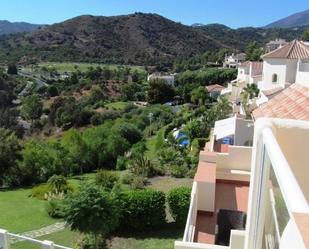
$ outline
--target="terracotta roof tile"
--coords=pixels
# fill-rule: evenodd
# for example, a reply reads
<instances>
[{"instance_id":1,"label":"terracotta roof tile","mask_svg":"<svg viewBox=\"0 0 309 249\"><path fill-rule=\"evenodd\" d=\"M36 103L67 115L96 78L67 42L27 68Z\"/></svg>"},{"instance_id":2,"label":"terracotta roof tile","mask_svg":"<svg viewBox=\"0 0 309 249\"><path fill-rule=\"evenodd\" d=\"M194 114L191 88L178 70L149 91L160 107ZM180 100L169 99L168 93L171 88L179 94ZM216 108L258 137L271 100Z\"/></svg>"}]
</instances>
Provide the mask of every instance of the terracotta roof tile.
<instances>
[{"instance_id":1,"label":"terracotta roof tile","mask_svg":"<svg viewBox=\"0 0 309 249\"><path fill-rule=\"evenodd\" d=\"M263 117L284 118L291 119L304 120L309 121L309 93L308 95L309 88L298 84L293 84L287 88L268 101L268 102L260 106L260 107L253 111L253 115L254 119L258 119L259 117Z\"/></svg>"},{"instance_id":2,"label":"terracotta roof tile","mask_svg":"<svg viewBox=\"0 0 309 249\"><path fill-rule=\"evenodd\" d=\"M296 59L309 59L309 47L302 42L295 40L281 47L262 56L263 59L272 58L277 58Z\"/></svg>"},{"instance_id":3,"label":"terracotta roof tile","mask_svg":"<svg viewBox=\"0 0 309 249\"><path fill-rule=\"evenodd\" d=\"M225 87L218 84L212 84L214 85L209 85L206 87L209 93L210 92L215 92L223 90Z\"/></svg>"}]
</instances>

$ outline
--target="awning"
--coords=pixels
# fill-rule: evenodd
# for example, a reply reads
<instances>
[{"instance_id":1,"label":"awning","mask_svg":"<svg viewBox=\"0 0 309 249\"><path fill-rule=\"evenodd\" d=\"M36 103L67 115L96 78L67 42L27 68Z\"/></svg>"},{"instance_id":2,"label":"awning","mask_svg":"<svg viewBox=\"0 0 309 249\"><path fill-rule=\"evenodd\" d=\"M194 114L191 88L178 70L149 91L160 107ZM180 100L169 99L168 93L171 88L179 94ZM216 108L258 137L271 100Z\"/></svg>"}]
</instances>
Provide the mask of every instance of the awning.
<instances>
[{"instance_id":1,"label":"awning","mask_svg":"<svg viewBox=\"0 0 309 249\"><path fill-rule=\"evenodd\" d=\"M222 139L222 138L233 135L235 134L236 126L236 117L231 117L233 118L229 118L221 120L215 122L214 133L216 140Z\"/></svg>"}]
</instances>

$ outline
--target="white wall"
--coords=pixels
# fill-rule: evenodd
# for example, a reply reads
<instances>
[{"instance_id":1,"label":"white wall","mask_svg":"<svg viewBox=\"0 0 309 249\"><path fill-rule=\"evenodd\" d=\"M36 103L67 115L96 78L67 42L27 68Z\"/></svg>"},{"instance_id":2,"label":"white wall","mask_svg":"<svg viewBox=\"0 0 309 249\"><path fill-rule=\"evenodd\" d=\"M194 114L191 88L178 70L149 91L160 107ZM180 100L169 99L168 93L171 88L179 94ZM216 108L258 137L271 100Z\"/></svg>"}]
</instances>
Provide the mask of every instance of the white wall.
<instances>
[{"instance_id":1,"label":"white wall","mask_svg":"<svg viewBox=\"0 0 309 249\"><path fill-rule=\"evenodd\" d=\"M218 153L217 156L217 169L241 170L250 171L251 169L251 161L252 147L233 146L229 146L229 153Z\"/></svg>"},{"instance_id":2,"label":"white wall","mask_svg":"<svg viewBox=\"0 0 309 249\"><path fill-rule=\"evenodd\" d=\"M287 65L286 80L286 82L291 83L295 83L296 79L297 66L298 62L297 60L288 60L286 61Z\"/></svg>"},{"instance_id":3,"label":"white wall","mask_svg":"<svg viewBox=\"0 0 309 249\"><path fill-rule=\"evenodd\" d=\"M262 90L265 89L269 89L274 87L275 86L281 85L283 87L285 86L286 80L286 72L287 68L286 64L286 60L280 59L264 59L263 67L263 71ZM278 79L277 83L272 83L273 74L277 74L278 75Z\"/></svg>"}]
</instances>

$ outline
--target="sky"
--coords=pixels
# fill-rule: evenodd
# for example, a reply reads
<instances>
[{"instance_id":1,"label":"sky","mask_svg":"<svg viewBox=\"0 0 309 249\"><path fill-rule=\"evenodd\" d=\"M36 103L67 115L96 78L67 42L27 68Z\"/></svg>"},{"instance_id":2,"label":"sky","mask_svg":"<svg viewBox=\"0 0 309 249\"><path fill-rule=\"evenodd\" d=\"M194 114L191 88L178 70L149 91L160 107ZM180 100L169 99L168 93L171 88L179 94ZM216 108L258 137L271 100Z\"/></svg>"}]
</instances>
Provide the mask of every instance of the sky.
<instances>
[{"instance_id":1,"label":"sky","mask_svg":"<svg viewBox=\"0 0 309 249\"><path fill-rule=\"evenodd\" d=\"M189 25L196 23L208 24L211 23L221 23L233 28L242 27L253 26L257 27L265 25L294 13L309 9L309 0L0 0L0 20L18 21L22 21L39 24L50 24L63 21L79 15L89 14L94 15L111 16L115 15L128 14L136 12L156 13L178 22Z\"/></svg>"}]
</instances>

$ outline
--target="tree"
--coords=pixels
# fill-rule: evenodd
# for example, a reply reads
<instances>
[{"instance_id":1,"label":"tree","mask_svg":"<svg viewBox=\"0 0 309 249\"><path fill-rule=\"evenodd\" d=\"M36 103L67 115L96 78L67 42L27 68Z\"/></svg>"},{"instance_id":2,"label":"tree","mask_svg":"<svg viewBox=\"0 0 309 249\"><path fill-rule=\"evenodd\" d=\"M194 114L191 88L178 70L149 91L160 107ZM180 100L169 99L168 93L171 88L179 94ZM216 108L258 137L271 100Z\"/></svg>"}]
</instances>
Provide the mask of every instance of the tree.
<instances>
[{"instance_id":1,"label":"tree","mask_svg":"<svg viewBox=\"0 0 309 249\"><path fill-rule=\"evenodd\" d=\"M196 88L191 91L191 100L193 103L202 106L200 105L205 105L208 97L208 93L206 88L202 86Z\"/></svg>"},{"instance_id":2,"label":"tree","mask_svg":"<svg viewBox=\"0 0 309 249\"><path fill-rule=\"evenodd\" d=\"M61 142L64 147L69 153L70 158L73 160L73 163L79 166L80 172L78 173L83 173L84 171L89 169L89 160L90 160L88 151L88 147L82 136L82 134L75 129L71 129L65 133Z\"/></svg>"},{"instance_id":3,"label":"tree","mask_svg":"<svg viewBox=\"0 0 309 249\"><path fill-rule=\"evenodd\" d=\"M22 100L21 113L24 118L31 121L31 123L32 125L34 120L39 118L42 114L43 109L43 105L41 101L39 96L35 94L28 96L23 98Z\"/></svg>"},{"instance_id":4,"label":"tree","mask_svg":"<svg viewBox=\"0 0 309 249\"><path fill-rule=\"evenodd\" d=\"M149 103L165 103L172 100L175 95L175 91L174 87L168 84L165 80L161 79L154 79L156 80L151 80L149 84L150 86L150 90L149 88L147 99Z\"/></svg>"},{"instance_id":5,"label":"tree","mask_svg":"<svg viewBox=\"0 0 309 249\"><path fill-rule=\"evenodd\" d=\"M259 89L257 85L255 84L249 84L242 90L248 93L250 99L252 99L256 97L258 97L260 89L259 91Z\"/></svg>"},{"instance_id":6,"label":"tree","mask_svg":"<svg viewBox=\"0 0 309 249\"><path fill-rule=\"evenodd\" d=\"M9 64L8 66L7 73L11 75L17 75L18 71L17 66L14 64Z\"/></svg>"},{"instance_id":7,"label":"tree","mask_svg":"<svg viewBox=\"0 0 309 249\"><path fill-rule=\"evenodd\" d=\"M259 61L261 60L261 56L263 53L263 49L258 46L256 42L252 42L248 44L246 48L246 60L253 61Z\"/></svg>"},{"instance_id":8,"label":"tree","mask_svg":"<svg viewBox=\"0 0 309 249\"><path fill-rule=\"evenodd\" d=\"M21 148L18 139L13 132L3 128L0 128L0 179L0 183L3 183L5 176L9 173L12 168L17 167L17 161L20 157L20 152Z\"/></svg>"},{"instance_id":9,"label":"tree","mask_svg":"<svg viewBox=\"0 0 309 249\"><path fill-rule=\"evenodd\" d=\"M95 239L95 248L99 249L98 243L101 236L106 236L116 228L119 224L119 210L118 206L114 200L109 194L98 187L94 186L83 186L81 190L69 197L67 201L67 206L65 210L65 218L66 222L70 225L72 230L76 230L82 233L88 234L92 234Z\"/></svg>"},{"instance_id":10,"label":"tree","mask_svg":"<svg viewBox=\"0 0 309 249\"><path fill-rule=\"evenodd\" d=\"M216 104L213 108L214 112L215 112L216 120L219 120L227 118L231 113L232 112L232 108L231 104L227 98L222 96L218 98L218 102Z\"/></svg>"},{"instance_id":11,"label":"tree","mask_svg":"<svg viewBox=\"0 0 309 249\"><path fill-rule=\"evenodd\" d=\"M309 41L309 29L306 29L304 32L303 36L303 40L305 41Z\"/></svg>"},{"instance_id":12,"label":"tree","mask_svg":"<svg viewBox=\"0 0 309 249\"><path fill-rule=\"evenodd\" d=\"M50 86L47 88L47 92L50 97L54 97L59 95L59 94L58 90L56 86Z\"/></svg>"}]
</instances>

